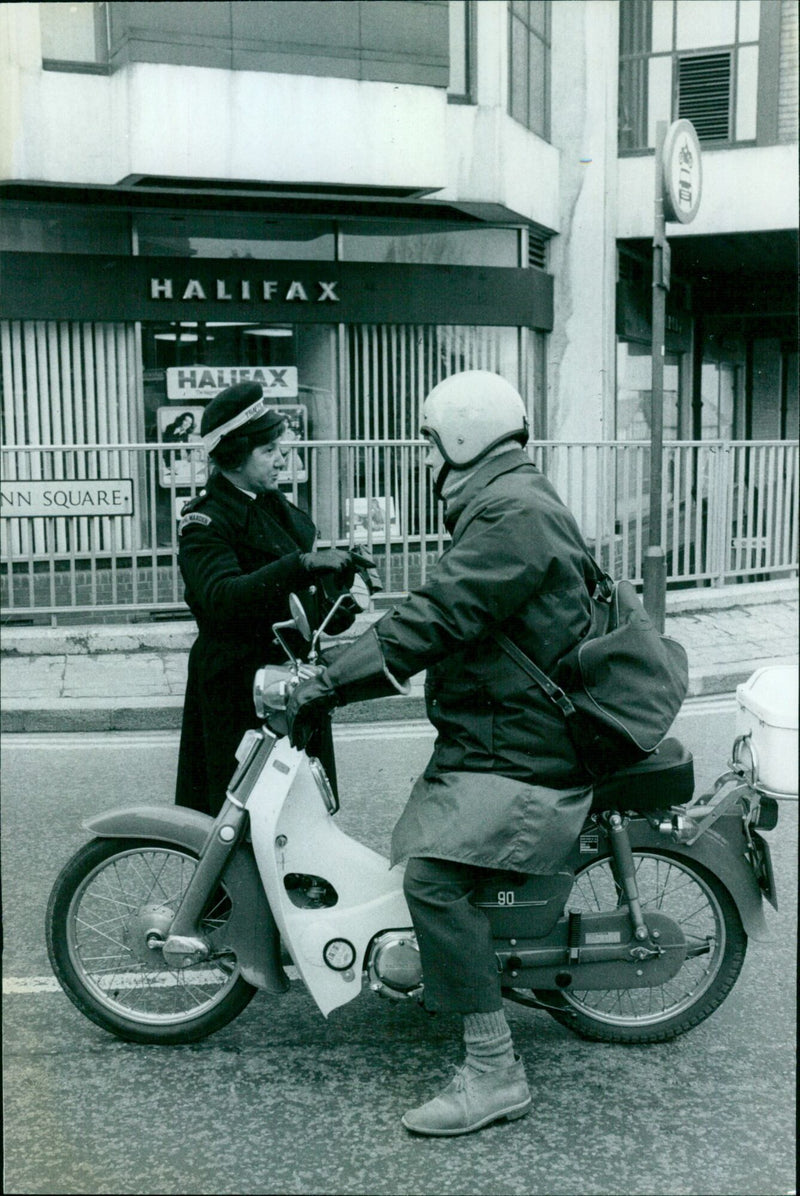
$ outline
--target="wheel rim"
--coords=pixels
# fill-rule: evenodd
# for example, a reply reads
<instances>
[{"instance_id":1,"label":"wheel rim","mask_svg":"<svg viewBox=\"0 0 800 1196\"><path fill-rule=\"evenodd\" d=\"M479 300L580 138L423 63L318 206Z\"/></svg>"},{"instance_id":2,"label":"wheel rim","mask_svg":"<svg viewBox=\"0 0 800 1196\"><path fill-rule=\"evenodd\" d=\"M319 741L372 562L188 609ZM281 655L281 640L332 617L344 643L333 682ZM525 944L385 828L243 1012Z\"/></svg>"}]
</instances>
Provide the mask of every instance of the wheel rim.
<instances>
[{"instance_id":1,"label":"wheel rim","mask_svg":"<svg viewBox=\"0 0 800 1196\"><path fill-rule=\"evenodd\" d=\"M137 1022L155 1025L173 1024L193 1020L220 1003L236 984L240 974L234 954L224 952L204 962L179 970L167 964L161 951L147 948L143 931L146 923L167 924L174 913L198 864L194 858L173 848L147 847L121 852L100 863L87 875L72 897L67 918L67 943L70 960L82 984L105 1009ZM201 922L204 933L212 940L229 918L232 906L226 892L220 888L210 902Z\"/></svg>"},{"instance_id":2,"label":"wheel rim","mask_svg":"<svg viewBox=\"0 0 800 1196\"><path fill-rule=\"evenodd\" d=\"M676 858L637 851L634 855L637 883L643 912L658 910L674 920L684 933L689 947L686 960L678 973L669 981L652 988L588 991L562 990L563 999L575 1010L591 1016L593 1020L619 1026L641 1027L662 1022L697 1004L719 973L726 947L726 935L723 911L713 890L698 873ZM625 901L611 871L610 860L598 860L578 873L569 901L569 909L587 913L613 909Z\"/></svg>"}]
</instances>

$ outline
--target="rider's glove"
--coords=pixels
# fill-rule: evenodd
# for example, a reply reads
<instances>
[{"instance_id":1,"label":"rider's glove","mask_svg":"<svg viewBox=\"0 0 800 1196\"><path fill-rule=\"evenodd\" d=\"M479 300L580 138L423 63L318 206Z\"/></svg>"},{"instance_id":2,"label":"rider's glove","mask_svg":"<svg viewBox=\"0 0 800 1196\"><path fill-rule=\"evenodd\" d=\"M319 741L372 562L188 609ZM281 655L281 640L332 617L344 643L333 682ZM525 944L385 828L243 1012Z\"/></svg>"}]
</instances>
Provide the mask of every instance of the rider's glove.
<instances>
[{"instance_id":1,"label":"rider's glove","mask_svg":"<svg viewBox=\"0 0 800 1196\"><path fill-rule=\"evenodd\" d=\"M295 747L303 748L315 730L335 706L400 693L407 693L409 688L392 675L387 668L375 629L371 628L356 640L342 649L320 674L302 682L291 692L286 708L289 738Z\"/></svg>"},{"instance_id":2,"label":"rider's glove","mask_svg":"<svg viewBox=\"0 0 800 1196\"><path fill-rule=\"evenodd\" d=\"M349 552L336 549L323 549L301 555L301 563L312 579L318 576L334 574L344 587L348 588L352 583L355 572L355 567Z\"/></svg>"},{"instance_id":3,"label":"rider's glove","mask_svg":"<svg viewBox=\"0 0 800 1196\"><path fill-rule=\"evenodd\" d=\"M314 733L330 712L339 703L338 696L328 680L327 669L317 675L300 682L291 692L286 707L286 717L290 741L295 748L304 749Z\"/></svg>"}]
</instances>

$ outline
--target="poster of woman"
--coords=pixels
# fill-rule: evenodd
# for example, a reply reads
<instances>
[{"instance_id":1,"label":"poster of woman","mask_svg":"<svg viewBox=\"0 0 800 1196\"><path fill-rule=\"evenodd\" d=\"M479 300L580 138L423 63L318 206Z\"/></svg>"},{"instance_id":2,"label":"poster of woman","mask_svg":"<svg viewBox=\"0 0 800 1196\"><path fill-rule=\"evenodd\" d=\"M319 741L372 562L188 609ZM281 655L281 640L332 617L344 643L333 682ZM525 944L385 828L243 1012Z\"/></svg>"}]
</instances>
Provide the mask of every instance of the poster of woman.
<instances>
[{"instance_id":1,"label":"poster of woman","mask_svg":"<svg viewBox=\"0 0 800 1196\"><path fill-rule=\"evenodd\" d=\"M202 448L199 430L203 407L170 407L158 407L157 416L158 440L171 448L160 454L160 484L164 487L203 485L207 479L206 456Z\"/></svg>"}]
</instances>

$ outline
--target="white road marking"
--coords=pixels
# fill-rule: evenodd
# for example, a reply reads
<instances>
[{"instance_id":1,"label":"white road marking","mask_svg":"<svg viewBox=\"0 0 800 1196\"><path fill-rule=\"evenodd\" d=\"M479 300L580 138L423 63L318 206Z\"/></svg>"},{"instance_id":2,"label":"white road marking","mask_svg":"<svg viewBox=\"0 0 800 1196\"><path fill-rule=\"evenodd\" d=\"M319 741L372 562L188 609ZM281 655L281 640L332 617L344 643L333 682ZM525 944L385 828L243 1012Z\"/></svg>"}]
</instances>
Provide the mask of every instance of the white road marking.
<instances>
[{"instance_id":1,"label":"white road marking","mask_svg":"<svg viewBox=\"0 0 800 1196\"><path fill-rule=\"evenodd\" d=\"M702 716L721 713L730 713L736 710L737 705L736 694L715 694L693 697L687 700L682 708L678 717L693 716Z\"/></svg>"},{"instance_id":2,"label":"white road marking","mask_svg":"<svg viewBox=\"0 0 800 1196\"><path fill-rule=\"evenodd\" d=\"M3 977L2 992L3 996L21 995L25 996L61 992L61 987L54 976L35 976L31 977ZM128 975L117 975L113 980L113 988L118 989L133 989L142 978L133 973ZM175 973L164 973L156 979L151 979L148 987L175 987L179 982ZM207 979L203 972L193 974L194 984L217 983L217 979L209 973ZM299 980L299 974L296 968L291 965L283 968L290 980ZM112 987L110 981L108 987Z\"/></svg>"},{"instance_id":3,"label":"white road marking","mask_svg":"<svg viewBox=\"0 0 800 1196\"><path fill-rule=\"evenodd\" d=\"M176 749L178 745L180 733L177 729L159 731L123 732L8 733L2 736L2 750L46 751L87 750L100 748L127 749L140 747ZM378 741L426 738L434 738L435 732L428 720L399 720L393 721L334 725L334 739L338 742ZM733 693L688 698L678 717L699 717L735 712L737 699Z\"/></svg>"}]
</instances>

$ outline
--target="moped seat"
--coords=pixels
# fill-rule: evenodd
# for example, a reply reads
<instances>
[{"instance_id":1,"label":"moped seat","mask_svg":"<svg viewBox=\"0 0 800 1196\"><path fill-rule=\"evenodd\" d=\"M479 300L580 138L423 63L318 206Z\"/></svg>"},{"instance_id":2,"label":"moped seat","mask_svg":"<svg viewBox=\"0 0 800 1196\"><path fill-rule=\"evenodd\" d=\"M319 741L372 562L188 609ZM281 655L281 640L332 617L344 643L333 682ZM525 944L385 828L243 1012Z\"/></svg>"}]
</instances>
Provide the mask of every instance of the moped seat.
<instances>
[{"instance_id":1,"label":"moped seat","mask_svg":"<svg viewBox=\"0 0 800 1196\"><path fill-rule=\"evenodd\" d=\"M591 809L595 812L611 809L647 811L664 808L689 801L694 791L693 755L676 739L668 737L650 756L635 764L619 770L595 785Z\"/></svg>"}]
</instances>

